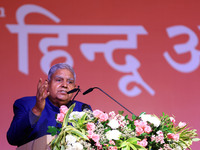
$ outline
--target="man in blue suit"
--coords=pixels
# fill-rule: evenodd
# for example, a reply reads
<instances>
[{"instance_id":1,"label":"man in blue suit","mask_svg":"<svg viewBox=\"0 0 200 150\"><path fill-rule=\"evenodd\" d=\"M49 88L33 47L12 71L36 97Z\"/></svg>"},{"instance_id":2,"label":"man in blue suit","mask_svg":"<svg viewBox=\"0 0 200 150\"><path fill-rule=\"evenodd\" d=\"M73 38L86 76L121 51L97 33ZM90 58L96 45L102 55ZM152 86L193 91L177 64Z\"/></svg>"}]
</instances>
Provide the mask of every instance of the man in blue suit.
<instances>
[{"instance_id":1,"label":"man in blue suit","mask_svg":"<svg viewBox=\"0 0 200 150\"><path fill-rule=\"evenodd\" d=\"M15 101L13 108L14 110L14 116L11 124L9 129L7 133L7 137L8 141L11 145L15 145L20 146L28 142L38 138L47 134L48 126L61 126L56 121L55 117L58 112L59 114L59 108L61 105L65 105L69 107L71 104L76 103L74 111L82 111L83 107L85 104L81 102L77 101L71 101L74 93L68 94L67 92L74 89L76 86L75 82L76 78L76 75L72 67L64 63L60 63L55 65L50 68L48 75L48 80L43 82L41 78L38 84L36 96L28 97L24 97ZM90 110L92 108L89 106Z\"/></svg>"}]
</instances>

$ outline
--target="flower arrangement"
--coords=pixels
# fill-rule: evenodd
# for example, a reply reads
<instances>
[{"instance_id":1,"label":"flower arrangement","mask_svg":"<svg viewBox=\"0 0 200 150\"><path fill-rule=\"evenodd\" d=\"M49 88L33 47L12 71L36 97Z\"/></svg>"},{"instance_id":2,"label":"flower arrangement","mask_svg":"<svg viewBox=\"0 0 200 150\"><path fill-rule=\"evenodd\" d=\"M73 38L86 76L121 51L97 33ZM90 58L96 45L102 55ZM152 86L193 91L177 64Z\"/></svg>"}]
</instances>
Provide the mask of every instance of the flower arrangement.
<instances>
[{"instance_id":1,"label":"flower arrangement","mask_svg":"<svg viewBox=\"0 0 200 150\"><path fill-rule=\"evenodd\" d=\"M175 123L175 119L163 113L163 116L159 117L153 115L142 113L138 117L133 115L131 121L127 116L123 116L123 112L120 112L117 114L113 111L109 113L105 113L99 110L94 110L93 112L89 110L84 110L83 112L79 112L73 111L75 104L73 104L69 109L65 106L60 106L60 112L56 118L57 122L62 124L62 128L57 128L53 126L48 126L48 132L52 134L55 138L51 142L49 147L53 150L63 150L67 149L88 150L108 150L115 150L119 149L124 150L131 150L129 149L138 150L180 150L191 149L190 147L193 141L199 141L200 139L197 137L196 130L190 130L185 122L180 122L176 127Z\"/></svg>"}]
</instances>

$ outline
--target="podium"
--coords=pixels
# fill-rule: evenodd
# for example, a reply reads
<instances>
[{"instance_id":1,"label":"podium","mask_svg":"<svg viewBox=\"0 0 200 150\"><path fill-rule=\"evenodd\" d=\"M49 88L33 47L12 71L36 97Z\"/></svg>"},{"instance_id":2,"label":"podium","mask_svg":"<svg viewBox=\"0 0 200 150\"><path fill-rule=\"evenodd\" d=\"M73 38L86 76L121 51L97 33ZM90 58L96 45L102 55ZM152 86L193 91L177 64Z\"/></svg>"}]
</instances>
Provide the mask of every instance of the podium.
<instances>
[{"instance_id":1,"label":"podium","mask_svg":"<svg viewBox=\"0 0 200 150\"><path fill-rule=\"evenodd\" d=\"M52 140L54 137L50 135L46 135L44 136L43 136L39 138L29 142L21 146L16 148L16 150L50 150L49 145L48 145Z\"/></svg>"}]
</instances>

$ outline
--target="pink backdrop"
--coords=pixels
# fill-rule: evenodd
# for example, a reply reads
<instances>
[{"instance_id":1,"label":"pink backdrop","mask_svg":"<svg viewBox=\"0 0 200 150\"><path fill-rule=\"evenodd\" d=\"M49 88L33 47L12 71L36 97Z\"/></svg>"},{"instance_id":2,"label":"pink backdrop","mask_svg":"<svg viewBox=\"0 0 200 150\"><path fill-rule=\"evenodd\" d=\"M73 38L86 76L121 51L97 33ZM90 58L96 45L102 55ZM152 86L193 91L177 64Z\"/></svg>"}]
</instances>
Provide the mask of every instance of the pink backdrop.
<instances>
[{"instance_id":1,"label":"pink backdrop","mask_svg":"<svg viewBox=\"0 0 200 150\"><path fill-rule=\"evenodd\" d=\"M107 112L113 110L117 111L123 109L99 91L95 90L89 94L84 96L81 94L86 90L91 87L97 86L101 88L137 115L144 111L148 113L155 114L159 116L164 112L170 115L175 115L177 122L182 121L189 123L189 126L198 130L198 134L200 134L199 126L200 106L199 98L200 96L199 88L200 82L200 53L199 49L200 21L200 2L197 0L193 1L185 0L170 0L166 1L154 0L149 1L121 0L88 0L76 1L72 0L46 1L20 1L2 0L0 4L0 43L1 84L0 88L1 94L0 117L1 115L0 144L2 149L15 149L15 147L8 145L6 138L6 133L13 116L12 105L16 99L24 96L35 95L37 83L40 77L46 79L46 72L50 65L60 62L67 62L73 66L77 74L77 84L80 85L82 93L78 95L77 99L89 104L95 109L97 108ZM200 143L194 143L191 149L198 150L200 146Z\"/></svg>"}]
</instances>

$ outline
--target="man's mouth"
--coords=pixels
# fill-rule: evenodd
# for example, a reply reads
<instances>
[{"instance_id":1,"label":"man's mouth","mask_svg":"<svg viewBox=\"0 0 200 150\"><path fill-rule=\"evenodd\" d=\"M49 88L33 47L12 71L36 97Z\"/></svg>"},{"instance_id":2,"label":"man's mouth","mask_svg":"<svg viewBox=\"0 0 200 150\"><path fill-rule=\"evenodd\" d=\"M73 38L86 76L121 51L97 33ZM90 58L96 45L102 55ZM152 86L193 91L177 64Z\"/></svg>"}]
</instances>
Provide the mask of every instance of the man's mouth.
<instances>
[{"instance_id":1,"label":"man's mouth","mask_svg":"<svg viewBox=\"0 0 200 150\"><path fill-rule=\"evenodd\" d=\"M67 94L67 91L65 90L59 90L59 93L63 94Z\"/></svg>"}]
</instances>

